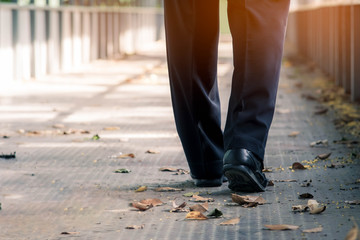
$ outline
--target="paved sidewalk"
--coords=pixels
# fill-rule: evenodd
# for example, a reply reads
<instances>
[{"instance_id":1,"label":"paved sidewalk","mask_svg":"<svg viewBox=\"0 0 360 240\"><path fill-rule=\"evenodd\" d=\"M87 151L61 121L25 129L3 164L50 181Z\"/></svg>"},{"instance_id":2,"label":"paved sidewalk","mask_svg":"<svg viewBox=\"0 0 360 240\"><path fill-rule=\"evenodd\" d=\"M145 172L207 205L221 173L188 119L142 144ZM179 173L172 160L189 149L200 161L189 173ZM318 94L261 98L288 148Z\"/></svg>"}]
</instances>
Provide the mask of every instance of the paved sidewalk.
<instances>
[{"instance_id":1,"label":"paved sidewalk","mask_svg":"<svg viewBox=\"0 0 360 240\"><path fill-rule=\"evenodd\" d=\"M300 97L305 90L299 90L300 77L313 77L305 72L305 67L293 66L286 60L282 71L276 112L269 138L265 166L270 169L266 176L275 183L263 193L250 195L260 195L267 201L264 205L248 208L231 204L231 193L226 184L217 188L195 188L188 174L177 175L172 172L160 172L161 167L188 169L174 125L169 93L164 45L160 44L139 54L117 61L99 61L72 73L48 77L37 82L13 85L0 90L0 154L16 153L16 159L0 159L0 239L196 239L343 239L353 225L352 218L360 225L360 205L352 205L347 201L360 200L360 158L359 143L344 141L348 145L333 142L344 138L357 140L353 137L335 129L333 122L334 115L331 111L319 113L320 103ZM190 198L182 195L190 192L198 192L201 196L215 199L209 205L209 211L216 208L223 213L223 217L205 220L193 220L185 219L187 212L170 212L173 203L194 205ZM232 70L230 41L220 44L219 76L224 122ZM299 194L310 193L321 204L326 206L326 210L320 214L292 213L292 205L307 204L308 199L299 199ZM156 197L166 204L139 212L128 204L133 202ZM278 231L265 230L267 224L288 224L300 226L298 230ZM168 187L184 189L179 192L156 192L157 187ZM240 216L240 223L223 227L220 223ZM295 162L302 162L309 169L293 170L289 168ZM303 234L302 230L323 226L321 232ZM316 161L316 155L332 153L328 159ZM328 144L321 144L311 147L309 143L326 139ZM118 169L129 169L131 173L113 173ZM145 192L134 192L141 186L148 186ZM142 229L125 229L133 225L142 226ZM134 158L121 156L130 153L135 154Z\"/></svg>"}]
</instances>

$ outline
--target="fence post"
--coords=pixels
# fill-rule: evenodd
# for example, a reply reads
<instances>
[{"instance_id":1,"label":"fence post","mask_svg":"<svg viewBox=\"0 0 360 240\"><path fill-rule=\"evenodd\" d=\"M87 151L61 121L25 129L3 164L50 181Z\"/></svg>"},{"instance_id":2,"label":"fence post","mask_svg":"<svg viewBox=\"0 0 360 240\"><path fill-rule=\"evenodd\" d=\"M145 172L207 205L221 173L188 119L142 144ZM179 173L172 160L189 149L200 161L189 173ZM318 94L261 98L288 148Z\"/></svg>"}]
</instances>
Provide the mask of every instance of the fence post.
<instances>
[{"instance_id":1,"label":"fence post","mask_svg":"<svg viewBox=\"0 0 360 240\"><path fill-rule=\"evenodd\" d=\"M82 24L81 22L82 28L82 35L81 39L82 43L82 62L85 63L86 63L90 62L91 56L91 13L87 11L82 13Z\"/></svg>"},{"instance_id":2,"label":"fence post","mask_svg":"<svg viewBox=\"0 0 360 240\"><path fill-rule=\"evenodd\" d=\"M31 77L31 36L30 13L30 9L17 9L14 20L15 22L14 30L15 40L14 38L15 44L15 76L14 76L16 80L29 80Z\"/></svg>"},{"instance_id":3,"label":"fence post","mask_svg":"<svg viewBox=\"0 0 360 240\"><path fill-rule=\"evenodd\" d=\"M91 60L95 60L99 58L99 12L95 11L94 10L91 14L91 56Z\"/></svg>"},{"instance_id":4,"label":"fence post","mask_svg":"<svg viewBox=\"0 0 360 240\"><path fill-rule=\"evenodd\" d=\"M13 29L12 18L12 14L11 9L0 7L0 63L1 73L0 84L4 84L8 82L12 81L14 72L14 63L13 65L14 54L12 46L13 38L12 33Z\"/></svg>"},{"instance_id":5,"label":"fence post","mask_svg":"<svg viewBox=\"0 0 360 240\"><path fill-rule=\"evenodd\" d=\"M61 16L61 65L62 71L67 72L72 68L72 55L73 57L72 50L72 31L71 16L71 12L67 9L62 11Z\"/></svg>"},{"instance_id":6,"label":"fence post","mask_svg":"<svg viewBox=\"0 0 360 240\"><path fill-rule=\"evenodd\" d=\"M48 52L47 50L48 55L47 59L48 73L58 73L60 70L60 21L60 16L58 10L53 10L52 8L49 12L48 35Z\"/></svg>"},{"instance_id":7,"label":"fence post","mask_svg":"<svg viewBox=\"0 0 360 240\"><path fill-rule=\"evenodd\" d=\"M75 9L72 13L72 42L73 62L73 67L76 67L82 64L82 41L81 34L82 36L81 29L81 12L77 9Z\"/></svg>"}]
</instances>

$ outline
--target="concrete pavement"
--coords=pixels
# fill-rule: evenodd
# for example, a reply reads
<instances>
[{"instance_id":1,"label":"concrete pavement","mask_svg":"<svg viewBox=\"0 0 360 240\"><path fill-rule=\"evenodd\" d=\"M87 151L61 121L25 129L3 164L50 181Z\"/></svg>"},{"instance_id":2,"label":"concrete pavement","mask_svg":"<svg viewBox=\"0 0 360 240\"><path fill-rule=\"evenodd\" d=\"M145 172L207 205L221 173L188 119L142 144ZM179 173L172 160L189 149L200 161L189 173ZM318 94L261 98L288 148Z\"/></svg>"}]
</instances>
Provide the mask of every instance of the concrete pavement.
<instances>
[{"instance_id":1,"label":"concrete pavement","mask_svg":"<svg viewBox=\"0 0 360 240\"><path fill-rule=\"evenodd\" d=\"M317 78L320 73L316 71L309 72L307 66L284 60L278 95L277 109L268 142L265 165L268 169L267 177L275 183L263 193L250 195L261 195L266 201L265 205L249 208L231 205L231 193L226 184L217 188L195 188L188 174L179 174L159 171L163 166L178 169L188 169L174 125L170 100L164 45L160 43L139 54L115 61L100 61L80 68L75 72L47 77L38 81L6 86L0 90L0 154L16 153L16 159L0 158L0 239L333 239L343 239L353 225L352 218L360 225L360 206L349 204L360 199L360 155L359 138L336 129L332 121L337 117L332 110L321 102L307 100L300 96L307 92L317 93L316 89L300 87L304 79ZM209 211L216 208L223 213L223 217L205 220L193 220L185 219L187 212L170 212L174 201L177 205L186 202L188 206L197 204L183 194L197 191L201 196L214 199L209 205ZM231 45L228 40L220 44L219 77L224 122L232 72ZM326 210L320 214L294 213L291 206L307 203L308 199L299 199L299 194L310 193L322 205L326 205ZM140 212L129 203L152 198L159 198L165 204ZM299 226L298 230L270 231L264 225L270 224L289 224ZM184 190L174 192L155 192L158 187L170 187ZM240 223L233 225L219 225L224 221L240 217ZM290 168L294 162L300 162L308 169L294 170ZM301 231L322 226L322 231L315 233L305 233ZM324 160L315 159L317 155L331 153L330 157ZM114 173L118 169L129 169L130 173ZM145 192L134 192L141 186L148 186ZM315 112L326 106L329 110L319 114ZM311 146L310 144L319 140L328 140ZM141 229L126 229L131 226L137 226Z\"/></svg>"}]
</instances>

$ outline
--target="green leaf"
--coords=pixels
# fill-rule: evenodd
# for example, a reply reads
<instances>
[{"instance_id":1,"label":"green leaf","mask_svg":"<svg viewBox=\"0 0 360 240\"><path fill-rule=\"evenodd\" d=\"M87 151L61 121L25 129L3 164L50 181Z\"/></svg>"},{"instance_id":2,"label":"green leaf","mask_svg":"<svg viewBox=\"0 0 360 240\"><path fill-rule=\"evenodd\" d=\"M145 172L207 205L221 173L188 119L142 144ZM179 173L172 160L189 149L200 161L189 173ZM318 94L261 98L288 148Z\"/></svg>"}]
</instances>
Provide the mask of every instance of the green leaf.
<instances>
[{"instance_id":1,"label":"green leaf","mask_svg":"<svg viewBox=\"0 0 360 240\"><path fill-rule=\"evenodd\" d=\"M97 134L95 135L90 139L95 140L99 140L100 138L101 137Z\"/></svg>"},{"instance_id":2,"label":"green leaf","mask_svg":"<svg viewBox=\"0 0 360 240\"><path fill-rule=\"evenodd\" d=\"M199 192L189 192L182 195L185 197L192 197L194 195L199 195Z\"/></svg>"}]
</instances>

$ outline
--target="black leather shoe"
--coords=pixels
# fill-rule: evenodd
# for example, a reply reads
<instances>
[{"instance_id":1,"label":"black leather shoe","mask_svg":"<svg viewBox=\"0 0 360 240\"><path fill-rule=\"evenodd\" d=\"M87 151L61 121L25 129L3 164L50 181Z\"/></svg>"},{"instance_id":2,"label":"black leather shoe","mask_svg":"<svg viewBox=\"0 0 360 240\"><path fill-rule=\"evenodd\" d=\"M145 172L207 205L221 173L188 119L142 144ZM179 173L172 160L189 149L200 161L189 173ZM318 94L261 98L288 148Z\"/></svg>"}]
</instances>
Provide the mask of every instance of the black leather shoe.
<instances>
[{"instance_id":1,"label":"black leather shoe","mask_svg":"<svg viewBox=\"0 0 360 240\"><path fill-rule=\"evenodd\" d=\"M195 186L200 187L217 187L221 186L223 182L227 182L228 180L224 175L223 177L214 179L199 179L193 178L195 185Z\"/></svg>"},{"instance_id":2,"label":"black leather shoe","mask_svg":"<svg viewBox=\"0 0 360 240\"><path fill-rule=\"evenodd\" d=\"M224 156L224 175L228 178L229 182L229 188L234 191L249 192L260 192L265 191L268 181L265 176L262 172L263 165L261 160L256 155L249 151L245 149L231 149L226 152Z\"/></svg>"}]
</instances>

